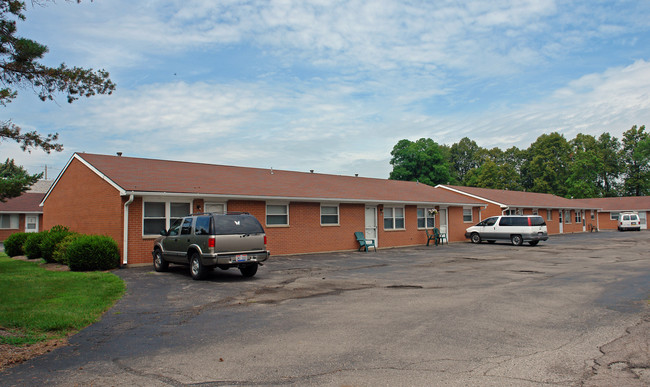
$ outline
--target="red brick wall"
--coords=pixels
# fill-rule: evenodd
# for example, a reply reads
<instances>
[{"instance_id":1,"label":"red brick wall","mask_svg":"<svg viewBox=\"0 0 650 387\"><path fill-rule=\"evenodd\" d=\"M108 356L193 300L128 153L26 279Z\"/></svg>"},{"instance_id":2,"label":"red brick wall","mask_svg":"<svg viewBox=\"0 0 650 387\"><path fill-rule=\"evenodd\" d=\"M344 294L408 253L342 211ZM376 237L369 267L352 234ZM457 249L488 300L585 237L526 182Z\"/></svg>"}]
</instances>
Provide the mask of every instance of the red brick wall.
<instances>
[{"instance_id":1,"label":"red brick wall","mask_svg":"<svg viewBox=\"0 0 650 387\"><path fill-rule=\"evenodd\" d=\"M599 229L604 230L616 230L618 227L618 221L616 220L610 220L611 214L610 212L600 212L598 215Z\"/></svg>"},{"instance_id":2,"label":"red brick wall","mask_svg":"<svg viewBox=\"0 0 650 387\"><path fill-rule=\"evenodd\" d=\"M58 225L68 226L72 231L88 234L95 234L111 236L117 242L121 250L123 237L122 230L123 218L122 201L118 191L76 159L73 159L68 167L48 196L43 208L43 221L40 229L49 229L53 226Z\"/></svg>"},{"instance_id":3,"label":"red brick wall","mask_svg":"<svg viewBox=\"0 0 650 387\"><path fill-rule=\"evenodd\" d=\"M17 229L0 229L0 241L2 241L6 240L8 236L14 233L20 232L24 232L25 230L25 215L23 214L19 214L19 225ZM6 214L9 215L11 214Z\"/></svg>"}]
</instances>

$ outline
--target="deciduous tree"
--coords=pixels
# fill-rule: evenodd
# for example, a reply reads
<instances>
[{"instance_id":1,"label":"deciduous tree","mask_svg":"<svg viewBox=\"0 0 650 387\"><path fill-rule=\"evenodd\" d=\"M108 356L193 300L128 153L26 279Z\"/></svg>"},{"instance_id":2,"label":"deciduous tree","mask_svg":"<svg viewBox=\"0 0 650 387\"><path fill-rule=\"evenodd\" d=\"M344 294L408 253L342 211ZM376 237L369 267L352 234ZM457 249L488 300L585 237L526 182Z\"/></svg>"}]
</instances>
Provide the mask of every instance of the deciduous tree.
<instances>
[{"instance_id":1,"label":"deciduous tree","mask_svg":"<svg viewBox=\"0 0 650 387\"><path fill-rule=\"evenodd\" d=\"M407 139L400 140L394 147L391 153L392 157L390 162L393 168L389 178L395 180L415 181L434 186L438 184L446 184L450 181L449 165L440 146L436 142L429 138L422 138L414 142Z\"/></svg>"}]
</instances>

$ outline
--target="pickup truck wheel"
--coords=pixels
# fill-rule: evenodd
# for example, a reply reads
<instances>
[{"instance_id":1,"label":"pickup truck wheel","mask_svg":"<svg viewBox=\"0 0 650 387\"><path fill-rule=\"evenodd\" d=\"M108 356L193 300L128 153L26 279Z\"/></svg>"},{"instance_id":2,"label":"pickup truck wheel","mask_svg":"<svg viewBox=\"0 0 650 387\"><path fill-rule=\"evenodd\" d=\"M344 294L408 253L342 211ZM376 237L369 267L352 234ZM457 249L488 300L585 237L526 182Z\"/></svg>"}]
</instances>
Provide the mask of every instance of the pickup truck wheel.
<instances>
[{"instance_id":1,"label":"pickup truck wheel","mask_svg":"<svg viewBox=\"0 0 650 387\"><path fill-rule=\"evenodd\" d=\"M190 259L190 274L194 280L200 280L204 278L208 272L207 268L203 265L201 261L200 256L197 252L192 252Z\"/></svg>"},{"instance_id":2,"label":"pickup truck wheel","mask_svg":"<svg viewBox=\"0 0 650 387\"><path fill-rule=\"evenodd\" d=\"M472 243L477 244L479 244L481 242L481 238L479 234L477 233L472 233L470 237Z\"/></svg>"},{"instance_id":3,"label":"pickup truck wheel","mask_svg":"<svg viewBox=\"0 0 650 387\"><path fill-rule=\"evenodd\" d=\"M153 260L154 268L156 272L163 272L167 270L169 266L168 262L163 259L162 253L160 249L155 249L154 252L154 256Z\"/></svg>"},{"instance_id":4,"label":"pickup truck wheel","mask_svg":"<svg viewBox=\"0 0 650 387\"><path fill-rule=\"evenodd\" d=\"M535 246L540 242L538 241L529 241L528 243L530 244L528 245Z\"/></svg>"},{"instance_id":5,"label":"pickup truck wheel","mask_svg":"<svg viewBox=\"0 0 650 387\"><path fill-rule=\"evenodd\" d=\"M517 246L521 246L523 243L523 239L521 235L512 235L511 237L511 241L513 245Z\"/></svg>"},{"instance_id":6,"label":"pickup truck wheel","mask_svg":"<svg viewBox=\"0 0 650 387\"><path fill-rule=\"evenodd\" d=\"M258 263L251 263L253 264L244 265L240 267L240 270L243 277L253 277L256 273L258 269Z\"/></svg>"}]
</instances>

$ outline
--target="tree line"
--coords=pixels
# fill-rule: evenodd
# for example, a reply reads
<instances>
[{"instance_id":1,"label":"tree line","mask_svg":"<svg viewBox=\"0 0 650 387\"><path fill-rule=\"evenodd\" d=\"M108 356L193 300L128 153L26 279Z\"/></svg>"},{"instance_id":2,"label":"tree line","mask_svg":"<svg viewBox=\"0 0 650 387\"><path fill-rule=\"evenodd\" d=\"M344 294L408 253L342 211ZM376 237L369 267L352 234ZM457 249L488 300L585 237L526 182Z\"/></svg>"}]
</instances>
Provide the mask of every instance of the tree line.
<instances>
[{"instance_id":1,"label":"tree line","mask_svg":"<svg viewBox=\"0 0 650 387\"><path fill-rule=\"evenodd\" d=\"M431 138L422 138L416 141L400 140L393 148L390 162L393 167L389 178L395 180L417 181L429 185L446 184L555 194L566 198L583 198L650 195L650 134L645 131L645 126L634 126L623 134L621 140L605 132L598 137L581 133L569 140L557 132L541 135L526 149L520 149L514 146L504 150L497 148L485 149L467 137L451 145L439 145Z\"/></svg>"}]
</instances>

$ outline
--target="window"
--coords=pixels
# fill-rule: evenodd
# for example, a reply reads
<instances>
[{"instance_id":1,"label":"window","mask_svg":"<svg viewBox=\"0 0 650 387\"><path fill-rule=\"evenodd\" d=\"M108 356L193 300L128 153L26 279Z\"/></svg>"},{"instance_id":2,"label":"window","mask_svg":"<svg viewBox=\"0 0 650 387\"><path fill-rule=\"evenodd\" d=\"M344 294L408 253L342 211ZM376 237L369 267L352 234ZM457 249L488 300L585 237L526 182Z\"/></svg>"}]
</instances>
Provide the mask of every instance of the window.
<instances>
[{"instance_id":1,"label":"window","mask_svg":"<svg viewBox=\"0 0 650 387\"><path fill-rule=\"evenodd\" d=\"M171 225L168 232L168 236L176 236L180 234L181 225L182 223L182 219L176 219Z\"/></svg>"},{"instance_id":2,"label":"window","mask_svg":"<svg viewBox=\"0 0 650 387\"><path fill-rule=\"evenodd\" d=\"M580 223L582 221L581 216L581 211L577 210L575 212L575 221L576 223Z\"/></svg>"},{"instance_id":3,"label":"window","mask_svg":"<svg viewBox=\"0 0 650 387\"><path fill-rule=\"evenodd\" d=\"M538 209L533 209L532 212L533 215L538 215Z\"/></svg>"},{"instance_id":4,"label":"window","mask_svg":"<svg viewBox=\"0 0 650 387\"><path fill-rule=\"evenodd\" d=\"M289 225L289 205L281 205L275 204L273 205L267 204L266 219L266 225Z\"/></svg>"},{"instance_id":5,"label":"window","mask_svg":"<svg viewBox=\"0 0 650 387\"><path fill-rule=\"evenodd\" d=\"M1 214L0 217L0 229L18 229L19 227L19 215L17 214Z\"/></svg>"},{"instance_id":6,"label":"window","mask_svg":"<svg viewBox=\"0 0 650 387\"><path fill-rule=\"evenodd\" d=\"M619 213L613 212L611 212L610 215L610 220L618 220L619 218Z\"/></svg>"},{"instance_id":7,"label":"window","mask_svg":"<svg viewBox=\"0 0 650 387\"><path fill-rule=\"evenodd\" d=\"M547 220L548 221L552 220L552 211L551 209L547 209L546 215L548 216L546 218Z\"/></svg>"},{"instance_id":8,"label":"window","mask_svg":"<svg viewBox=\"0 0 650 387\"><path fill-rule=\"evenodd\" d=\"M181 235L189 235L191 234L192 224L192 218L185 218L182 224L181 229Z\"/></svg>"},{"instance_id":9,"label":"window","mask_svg":"<svg viewBox=\"0 0 650 387\"><path fill-rule=\"evenodd\" d=\"M339 206L329 206L321 205L321 225L339 225Z\"/></svg>"},{"instance_id":10,"label":"window","mask_svg":"<svg viewBox=\"0 0 650 387\"><path fill-rule=\"evenodd\" d=\"M404 208L390 207L384 207L384 229L388 230L393 229L405 229L404 214Z\"/></svg>"},{"instance_id":11,"label":"window","mask_svg":"<svg viewBox=\"0 0 650 387\"><path fill-rule=\"evenodd\" d=\"M463 221L466 222L473 222L473 214L471 206L470 208L463 208Z\"/></svg>"},{"instance_id":12,"label":"window","mask_svg":"<svg viewBox=\"0 0 650 387\"><path fill-rule=\"evenodd\" d=\"M570 215L571 211L566 209L564 219L566 224L570 224L571 222L571 217Z\"/></svg>"},{"instance_id":13,"label":"window","mask_svg":"<svg viewBox=\"0 0 650 387\"><path fill-rule=\"evenodd\" d=\"M435 227L435 214L437 211L433 208L417 208L417 228L425 228L430 229Z\"/></svg>"},{"instance_id":14,"label":"window","mask_svg":"<svg viewBox=\"0 0 650 387\"><path fill-rule=\"evenodd\" d=\"M591 220L594 220L595 219L595 215L594 210L591 210Z\"/></svg>"},{"instance_id":15,"label":"window","mask_svg":"<svg viewBox=\"0 0 650 387\"><path fill-rule=\"evenodd\" d=\"M152 201L148 202L144 202L143 209L143 235L158 235L163 230L167 229L168 225L175 224L175 221L190 214L191 207L191 203L157 201Z\"/></svg>"},{"instance_id":16,"label":"window","mask_svg":"<svg viewBox=\"0 0 650 387\"><path fill-rule=\"evenodd\" d=\"M198 235L209 235L210 233L210 219L212 219L208 216L201 216L196 218L195 229L195 234Z\"/></svg>"}]
</instances>

